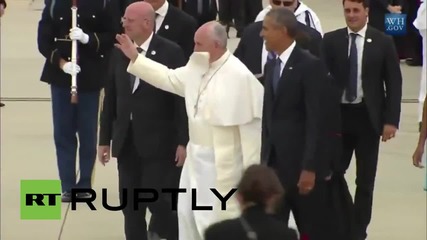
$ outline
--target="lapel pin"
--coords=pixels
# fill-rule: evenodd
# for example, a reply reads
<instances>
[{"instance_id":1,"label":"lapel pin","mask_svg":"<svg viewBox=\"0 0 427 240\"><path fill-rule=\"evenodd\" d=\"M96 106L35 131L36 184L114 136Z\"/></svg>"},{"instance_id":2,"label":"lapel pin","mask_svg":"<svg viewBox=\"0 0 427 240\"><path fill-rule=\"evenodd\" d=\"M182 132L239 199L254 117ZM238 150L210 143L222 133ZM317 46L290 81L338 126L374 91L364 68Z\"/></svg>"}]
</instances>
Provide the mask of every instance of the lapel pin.
<instances>
[{"instance_id":1,"label":"lapel pin","mask_svg":"<svg viewBox=\"0 0 427 240\"><path fill-rule=\"evenodd\" d=\"M165 28L166 30L169 29L169 25L165 25Z\"/></svg>"},{"instance_id":2,"label":"lapel pin","mask_svg":"<svg viewBox=\"0 0 427 240\"><path fill-rule=\"evenodd\" d=\"M367 41L369 43L373 42L372 41L372 39L368 38Z\"/></svg>"},{"instance_id":3,"label":"lapel pin","mask_svg":"<svg viewBox=\"0 0 427 240\"><path fill-rule=\"evenodd\" d=\"M157 52L153 50L152 52L151 50L151 55L155 55L156 53Z\"/></svg>"}]
</instances>

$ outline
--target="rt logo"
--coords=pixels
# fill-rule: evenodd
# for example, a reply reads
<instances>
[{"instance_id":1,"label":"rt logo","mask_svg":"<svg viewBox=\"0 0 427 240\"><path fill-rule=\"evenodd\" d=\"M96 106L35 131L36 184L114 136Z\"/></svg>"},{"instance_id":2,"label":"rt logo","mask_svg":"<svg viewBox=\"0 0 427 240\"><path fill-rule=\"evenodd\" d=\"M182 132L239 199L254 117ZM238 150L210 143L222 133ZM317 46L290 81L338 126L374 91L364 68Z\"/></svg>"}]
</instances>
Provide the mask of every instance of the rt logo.
<instances>
[{"instance_id":1,"label":"rt logo","mask_svg":"<svg viewBox=\"0 0 427 240\"><path fill-rule=\"evenodd\" d=\"M20 190L21 196L21 202L20 207L22 220L61 220L61 185L60 180L21 180L21 185Z\"/></svg>"}]
</instances>

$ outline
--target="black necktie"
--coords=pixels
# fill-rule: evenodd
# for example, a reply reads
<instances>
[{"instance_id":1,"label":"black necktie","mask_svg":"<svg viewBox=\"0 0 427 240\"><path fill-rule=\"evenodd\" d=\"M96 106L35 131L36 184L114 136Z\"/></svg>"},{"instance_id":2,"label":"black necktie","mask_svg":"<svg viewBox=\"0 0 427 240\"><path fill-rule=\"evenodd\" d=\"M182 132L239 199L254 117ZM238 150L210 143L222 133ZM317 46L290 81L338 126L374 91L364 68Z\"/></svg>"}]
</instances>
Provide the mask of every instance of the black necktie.
<instances>
[{"instance_id":1,"label":"black necktie","mask_svg":"<svg viewBox=\"0 0 427 240\"><path fill-rule=\"evenodd\" d=\"M277 55L273 52L268 52L267 59L267 63L271 61L274 61L276 59Z\"/></svg>"},{"instance_id":2,"label":"black necktie","mask_svg":"<svg viewBox=\"0 0 427 240\"><path fill-rule=\"evenodd\" d=\"M130 77L131 90L133 90L135 81L135 76L131 74ZM137 49L138 53L142 53L143 51L143 49L139 47L137 47Z\"/></svg>"},{"instance_id":3,"label":"black necktie","mask_svg":"<svg viewBox=\"0 0 427 240\"><path fill-rule=\"evenodd\" d=\"M272 81L273 86L273 90L276 95L278 85L281 77L281 64L282 62L280 58L278 56L275 61L275 64L273 74L273 83Z\"/></svg>"},{"instance_id":4,"label":"black necktie","mask_svg":"<svg viewBox=\"0 0 427 240\"><path fill-rule=\"evenodd\" d=\"M157 22L156 23L158 16L159 18L159 13L156 12L155 15L154 27L153 31L156 32L156 28Z\"/></svg>"},{"instance_id":5,"label":"black necktie","mask_svg":"<svg viewBox=\"0 0 427 240\"><path fill-rule=\"evenodd\" d=\"M358 34L354 33L350 33L351 39L350 51L349 58L349 79L348 84L346 90L346 96L345 96L347 101L352 102L357 98L358 68L358 56L356 43L356 39L358 35Z\"/></svg>"}]
</instances>

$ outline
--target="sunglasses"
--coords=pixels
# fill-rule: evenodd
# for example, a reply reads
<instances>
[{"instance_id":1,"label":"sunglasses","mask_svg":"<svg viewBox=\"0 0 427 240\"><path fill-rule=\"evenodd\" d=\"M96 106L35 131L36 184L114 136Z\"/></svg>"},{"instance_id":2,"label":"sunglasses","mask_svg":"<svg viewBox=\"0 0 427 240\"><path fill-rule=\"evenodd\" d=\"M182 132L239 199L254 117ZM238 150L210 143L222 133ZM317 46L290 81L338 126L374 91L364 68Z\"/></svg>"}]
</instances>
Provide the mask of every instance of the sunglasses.
<instances>
[{"instance_id":1,"label":"sunglasses","mask_svg":"<svg viewBox=\"0 0 427 240\"><path fill-rule=\"evenodd\" d=\"M293 5L295 1L294 0L292 1L285 1L277 0L273 0L272 3L277 6L280 6L281 5L285 7L289 7Z\"/></svg>"}]
</instances>

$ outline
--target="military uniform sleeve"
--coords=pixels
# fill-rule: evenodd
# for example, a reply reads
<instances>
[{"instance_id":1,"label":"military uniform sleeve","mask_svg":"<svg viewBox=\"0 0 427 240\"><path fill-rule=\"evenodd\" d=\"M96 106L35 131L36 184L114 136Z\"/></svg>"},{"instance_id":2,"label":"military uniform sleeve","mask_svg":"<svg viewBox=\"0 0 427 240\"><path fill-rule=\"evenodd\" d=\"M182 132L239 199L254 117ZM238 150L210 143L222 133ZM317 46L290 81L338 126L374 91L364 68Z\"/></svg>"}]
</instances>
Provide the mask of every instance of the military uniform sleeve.
<instances>
[{"instance_id":1,"label":"military uniform sleeve","mask_svg":"<svg viewBox=\"0 0 427 240\"><path fill-rule=\"evenodd\" d=\"M59 64L61 57L58 51L55 47L54 37L54 27L52 19L50 15L51 0L45 0L45 6L42 12L42 16L38 24L38 28L37 41L39 51L50 63L59 67Z\"/></svg>"},{"instance_id":2,"label":"military uniform sleeve","mask_svg":"<svg viewBox=\"0 0 427 240\"><path fill-rule=\"evenodd\" d=\"M89 37L89 42L82 46L88 51L95 51L95 53L102 53L109 50L113 47L115 40L115 36L117 29L117 22L120 22L119 14L119 0L110 0L106 2L105 9L101 15L102 21L104 24L100 27L98 31L90 32L85 32Z\"/></svg>"}]
</instances>

